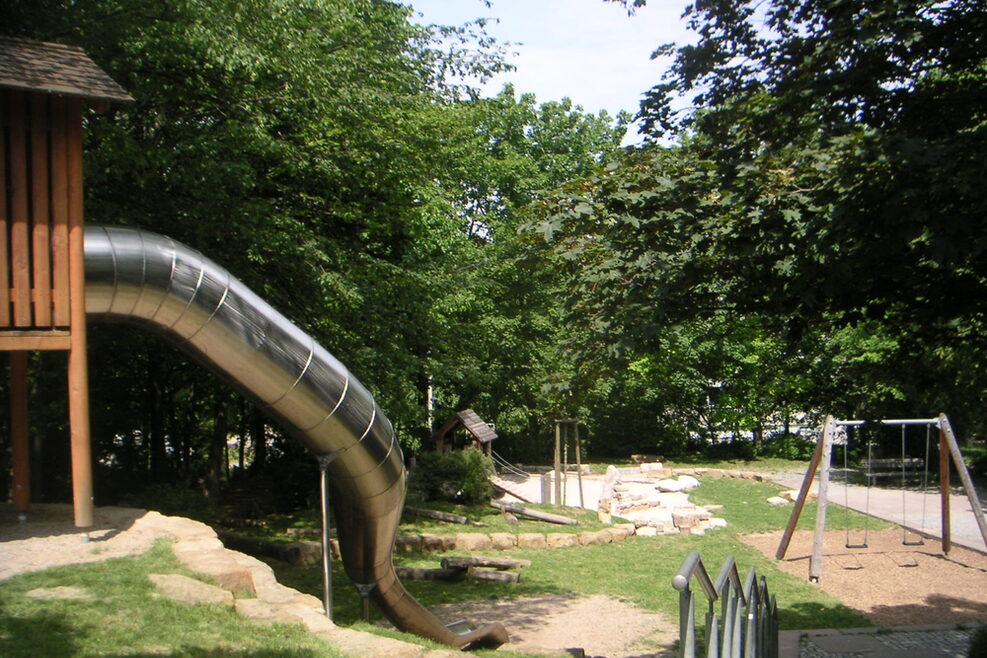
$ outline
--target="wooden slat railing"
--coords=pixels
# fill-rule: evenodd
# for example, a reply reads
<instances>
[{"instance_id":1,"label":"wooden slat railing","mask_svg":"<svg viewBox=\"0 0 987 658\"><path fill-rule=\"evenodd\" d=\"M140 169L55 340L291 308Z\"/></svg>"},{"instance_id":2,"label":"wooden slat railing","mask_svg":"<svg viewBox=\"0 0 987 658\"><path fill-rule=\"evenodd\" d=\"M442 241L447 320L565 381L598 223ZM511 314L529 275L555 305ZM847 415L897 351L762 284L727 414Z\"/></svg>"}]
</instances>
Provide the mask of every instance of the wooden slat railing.
<instances>
[{"instance_id":1,"label":"wooden slat railing","mask_svg":"<svg viewBox=\"0 0 987 658\"><path fill-rule=\"evenodd\" d=\"M0 331L0 349L66 349L65 339L70 323L69 227L72 189L81 189L81 180L73 186L72 176L81 176L81 164L73 161L82 152L70 142L81 137L74 128L80 118L69 115L73 104L62 97L11 90L0 91ZM48 341L47 332L56 340Z\"/></svg>"}]
</instances>

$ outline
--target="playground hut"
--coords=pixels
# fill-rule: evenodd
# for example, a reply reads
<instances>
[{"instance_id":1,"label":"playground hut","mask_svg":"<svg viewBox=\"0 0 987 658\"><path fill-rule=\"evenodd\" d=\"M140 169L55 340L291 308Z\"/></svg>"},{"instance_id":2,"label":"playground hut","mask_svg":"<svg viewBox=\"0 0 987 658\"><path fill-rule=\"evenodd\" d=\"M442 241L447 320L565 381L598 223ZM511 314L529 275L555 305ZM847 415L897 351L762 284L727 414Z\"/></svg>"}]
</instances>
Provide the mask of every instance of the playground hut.
<instances>
[{"instance_id":1,"label":"playground hut","mask_svg":"<svg viewBox=\"0 0 987 658\"><path fill-rule=\"evenodd\" d=\"M6 37L0 38L0 350L10 354L10 421L14 510L26 514L29 499L27 368L30 350L68 351L69 412L75 522L80 528L92 525L92 483L89 426L84 289L82 131L84 106L102 109L107 102L134 100L78 47Z\"/></svg>"},{"instance_id":2,"label":"playground hut","mask_svg":"<svg viewBox=\"0 0 987 658\"><path fill-rule=\"evenodd\" d=\"M491 426L480 418L478 414L471 408L457 413L436 433L436 448L440 453L444 453L472 446L480 450L489 457L491 455L492 441L498 438ZM461 427L466 433L456 432ZM458 437L465 436L465 439Z\"/></svg>"}]
</instances>

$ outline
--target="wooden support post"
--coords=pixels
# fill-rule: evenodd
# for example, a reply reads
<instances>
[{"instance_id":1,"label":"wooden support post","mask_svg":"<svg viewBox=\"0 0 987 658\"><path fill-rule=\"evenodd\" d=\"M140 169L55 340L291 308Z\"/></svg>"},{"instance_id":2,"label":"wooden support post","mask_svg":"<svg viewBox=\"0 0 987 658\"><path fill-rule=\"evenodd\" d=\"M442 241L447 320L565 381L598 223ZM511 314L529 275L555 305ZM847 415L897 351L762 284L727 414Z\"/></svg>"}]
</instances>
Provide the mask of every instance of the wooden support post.
<instances>
[{"instance_id":1,"label":"wooden support post","mask_svg":"<svg viewBox=\"0 0 987 658\"><path fill-rule=\"evenodd\" d=\"M82 108L80 99L71 99L67 102L66 129L68 148L67 168L69 197L68 204L71 342L68 359L68 382L74 512L76 527L89 527L93 525L94 510L91 454L85 305L83 200L82 181L82 139L81 130Z\"/></svg>"},{"instance_id":2,"label":"wooden support post","mask_svg":"<svg viewBox=\"0 0 987 658\"><path fill-rule=\"evenodd\" d=\"M579 491L580 507L581 508L585 509L585 505L583 485L581 463L580 441L578 425L578 421L574 426L575 442L575 453L577 468L577 475Z\"/></svg>"},{"instance_id":3,"label":"wooden support post","mask_svg":"<svg viewBox=\"0 0 987 658\"><path fill-rule=\"evenodd\" d=\"M833 436L835 429L835 419L831 416L827 416L823 432L819 482L818 487L817 516L814 534L812 555L810 559L810 569L809 580L817 583L822 573L822 554L825 535L826 516L828 503L827 496L831 462Z\"/></svg>"},{"instance_id":4,"label":"wooden support post","mask_svg":"<svg viewBox=\"0 0 987 658\"><path fill-rule=\"evenodd\" d=\"M562 498L561 493L561 482L560 443L560 423L556 419L555 426L555 433L554 456L553 462L555 482L554 483L554 502L556 506L560 506Z\"/></svg>"},{"instance_id":5,"label":"wooden support post","mask_svg":"<svg viewBox=\"0 0 987 658\"><path fill-rule=\"evenodd\" d=\"M10 356L10 428L13 478L12 497L14 511L23 516L28 511L30 500L30 479L28 405L28 353L23 351L11 351Z\"/></svg>"},{"instance_id":6,"label":"wooden support post","mask_svg":"<svg viewBox=\"0 0 987 658\"><path fill-rule=\"evenodd\" d=\"M816 448L806 472L793 510L776 552L776 560L784 559L796 526L809 493L814 477L822 456L824 440L820 435ZM826 426L824 423L823 434Z\"/></svg>"},{"instance_id":7,"label":"wooden support post","mask_svg":"<svg viewBox=\"0 0 987 658\"><path fill-rule=\"evenodd\" d=\"M940 417L940 424L944 429L947 442L951 456L964 487L985 546L987 548L987 523L979 497L962 457L958 444L947 417L943 413Z\"/></svg>"},{"instance_id":8,"label":"wooden support post","mask_svg":"<svg viewBox=\"0 0 987 658\"><path fill-rule=\"evenodd\" d=\"M940 416L939 431L939 479L941 514L941 545L943 553L947 555L951 549L951 543L950 498L950 475L949 452L943 420L944 416Z\"/></svg>"}]
</instances>

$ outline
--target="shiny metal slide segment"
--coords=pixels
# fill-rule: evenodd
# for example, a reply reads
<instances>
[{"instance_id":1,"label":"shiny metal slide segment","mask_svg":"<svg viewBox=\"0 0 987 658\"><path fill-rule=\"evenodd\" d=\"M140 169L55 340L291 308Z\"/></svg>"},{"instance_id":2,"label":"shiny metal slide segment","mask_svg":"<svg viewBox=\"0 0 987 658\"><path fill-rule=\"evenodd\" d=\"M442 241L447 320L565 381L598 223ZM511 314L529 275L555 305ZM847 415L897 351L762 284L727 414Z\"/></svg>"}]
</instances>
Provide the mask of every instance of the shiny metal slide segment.
<instances>
[{"instance_id":1,"label":"shiny metal slide segment","mask_svg":"<svg viewBox=\"0 0 987 658\"><path fill-rule=\"evenodd\" d=\"M338 360L224 269L194 250L164 236L132 228L91 226L85 230L86 310L90 320L134 322L164 336L229 383L292 433L316 457L332 457L328 470L342 560L347 575L358 588L366 590L384 615L398 628L455 647L497 646L509 640L503 625L497 622L463 634L451 631L407 592L396 576L392 563L393 545L404 502L406 478L402 454L391 424L368 392Z\"/></svg>"}]
</instances>

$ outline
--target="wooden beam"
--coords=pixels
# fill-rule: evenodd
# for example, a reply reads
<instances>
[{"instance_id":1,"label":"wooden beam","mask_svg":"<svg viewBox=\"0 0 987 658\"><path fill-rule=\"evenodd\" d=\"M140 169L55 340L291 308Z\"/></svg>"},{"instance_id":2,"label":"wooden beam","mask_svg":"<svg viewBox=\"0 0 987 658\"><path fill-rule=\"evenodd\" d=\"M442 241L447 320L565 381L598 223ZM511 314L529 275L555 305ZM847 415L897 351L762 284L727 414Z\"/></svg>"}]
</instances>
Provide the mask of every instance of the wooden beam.
<instances>
[{"instance_id":1,"label":"wooden beam","mask_svg":"<svg viewBox=\"0 0 987 658\"><path fill-rule=\"evenodd\" d=\"M7 177L6 164L8 149L6 134L7 117L8 113L7 104L10 92L0 91L0 327L10 327L10 298L8 237L9 223L7 204L7 188L6 181Z\"/></svg>"},{"instance_id":2,"label":"wooden beam","mask_svg":"<svg viewBox=\"0 0 987 658\"><path fill-rule=\"evenodd\" d=\"M784 559L796 526L810 491L811 485L822 456L823 448L823 436L821 435L802 482L798 496L793 510L776 552L776 560ZM823 428L824 435L826 424Z\"/></svg>"},{"instance_id":3,"label":"wooden beam","mask_svg":"<svg viewBox=\"0 0 987 658\"><path fill-rule=\"evenodd\" d=\"M57 327L70 327L69 247L68 242L68 179L66 98L57 96L52 99L51 214L52 218L51 241L53 300L53 324Z\"/></svg>"},{"instance_id":4,"label":"wooden beam","mask_svg":"<svg viewBox=\"0 0 987 658\"><path fill-rule=\"evenodd\" d=\"M31 284L29 232L29 202L25 106L26 101L25 94L20 92L10 92L9 97L9 159L10 233L11 269L13 312L13 325L19 327L28 327L32 326L31 301Z\"/></svg>"},{"instance_id":5,"label":"wooden beam","mask_svg":"<svg viewBox=\"0 0 987 658\"><path fill-rule=\"evenodd\" d=\"M984 515L982 506L978 495L962 456L959 446L947 417L943 414L940 418L940 423L945 431L946 439L950 454L964 487L985 546L987 548L987 520Z\"/></svg>"},{"instance_id":6,"label":"wooden beam","mask_svg":"<svg viewBox=\"0 0 987 658\"><path fill-rule=\"evenodd\" d=\"M514 514L546 522L562 525L578 525L578 520L567 517L529 509L516 505L494 501L490 501L490 506L498 510L510 512Z\"/></svg>"},{"instance_id":7,"label":"wooden beam","mask_svg":"<svg viewBox=\"0 0 987 658\"><path fill-rule=\"evenodd\" d=\"M84 259L82 128L82 106L79 99L69 99L67 103L66 126L68 169L68 208L70 295L71 345L68 361L69 407L72 464L73 498L76 528L93 526L94 509L92 475L86 331Z\"/></svg>"},{"instance_id":8,"label":"wooden beam","mask_svg":"<svg viewBox=\"0 0 987 658\"><path fill-rule=\"evenodd\" d=\"M944 424L941 415L939 427L939 479L941 514L941 546L944 554L948 554L951 550L950 493L950 472L949 455Z\"/></svg>"},{"instance_id":9,"label":"wooden beam","mask_svg":"<svg viewBox=\"0 0 987 658\"><path fill-rule=\"evenodd\" d=\"M554 483L554 502L556 506L561 506L562 502L562 488L560 442L560 423L556 420L555 427L555 436L554 451L553 466L555 482Z\"/></svg>"},{"instance_id":10,"label":"wooden beam","mask_svg":"<svg viewBox=\"0 0 987 658\"><path fill-rule=\"evenodd\" d=\"M39 94L31 94L30 130L31 176L31 232L32 248L31 252L32 270L32 299L34 310L34 326L43 327L51 326L52 314L51 291L49 203L49 155L48 132L49 116L47 95Z\"/></svg>"},{"instance_id":11,"label":"wooden beam","mask_svg":"<svg viewBox=\"0 0 987 658\"><path fill-rule=\"evenodd\" d=\"M814 530L813 549L809 567L810 572L809 579L814 582L818 582L822 572L822 554L825 535L826 517L828 502L828 485L829 481L832 451L833 435L835 431L835 419L831 416L827 416L822 438L823 446L820 464L820 472L818 490L816 525Z\"/></svg>"},{"instance_id":12,"label":"wooden beam","mask_svg":"<svg viewBox=\"0 0 987 658\"><path fill-rule=\"evenodd\" d=\"M13 483L12 492L13 510L22 515L28 511L30 500L30 464L28 408L28 353L21 351L10 352L10 427Z\"/></svg>"},{"instance_id":13,"label":"wooden beam","mask_svg":"<svg viewBox=\"0 0 987 658\"><path fill-rule=\"evenodd\" d=\"M71 346L70 332L62 330L44 332L40 331L16 331L0 331L0 351L46 351L69 350Z\"/></svg>"}]
</instances>

